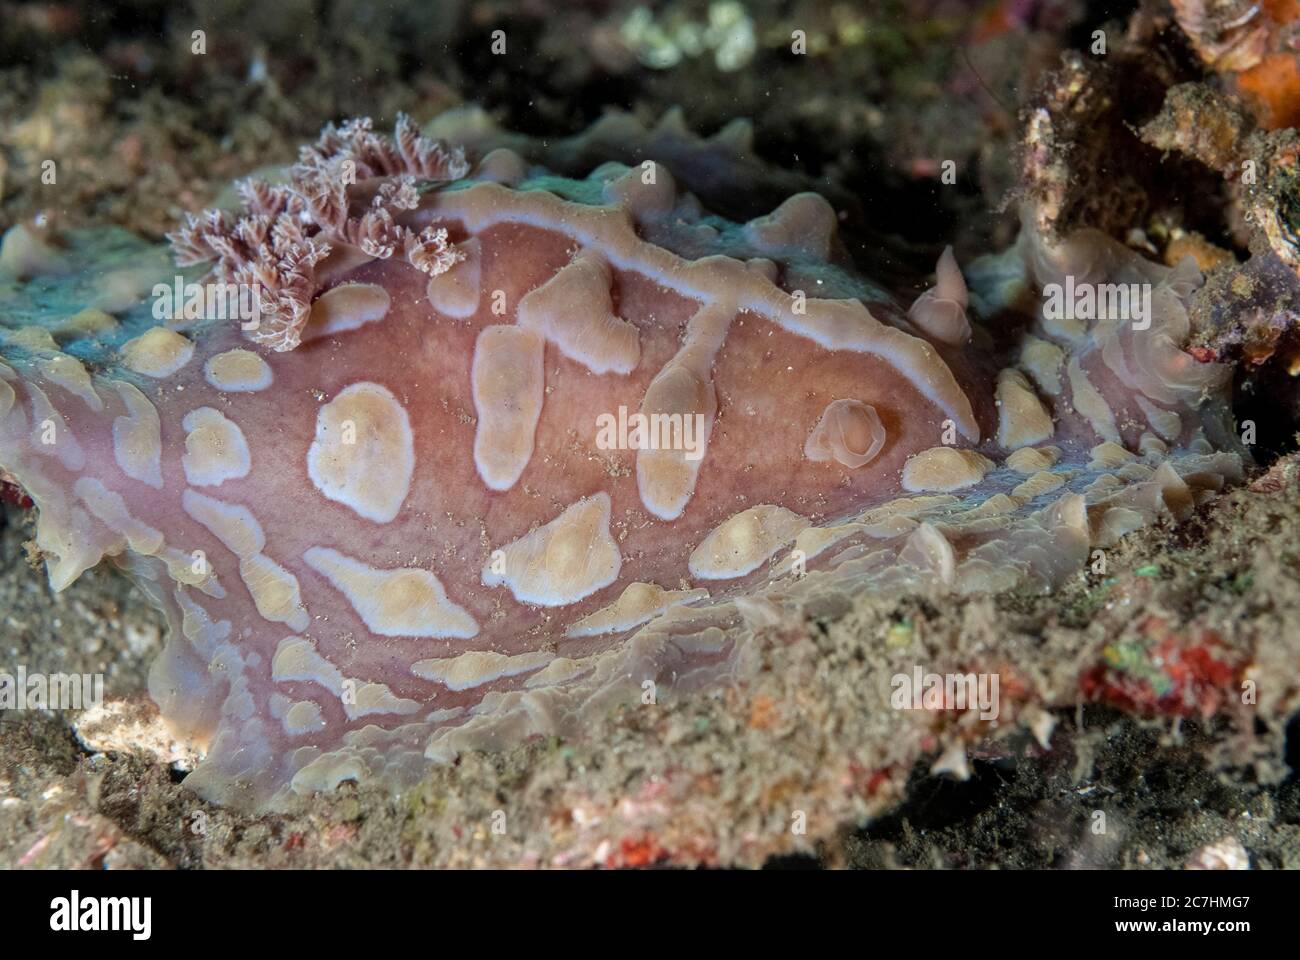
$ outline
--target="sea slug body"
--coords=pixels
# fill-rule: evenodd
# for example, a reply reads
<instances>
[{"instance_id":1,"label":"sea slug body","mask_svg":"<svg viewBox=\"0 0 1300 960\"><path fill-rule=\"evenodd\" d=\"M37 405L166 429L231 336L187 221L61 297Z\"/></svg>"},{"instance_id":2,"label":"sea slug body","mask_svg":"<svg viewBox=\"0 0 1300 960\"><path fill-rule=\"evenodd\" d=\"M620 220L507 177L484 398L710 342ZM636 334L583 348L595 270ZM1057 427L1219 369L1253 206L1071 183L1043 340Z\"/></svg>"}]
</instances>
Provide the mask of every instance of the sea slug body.
<instances>
[{"instance_id":1,"label":"sea slug body","mask_svg":"<svg viewBox=\"0 0 1300 960\"><path fill-rule=\"evenodd\" d=\"M0 317L0 471L20 484L39 509L36 537L55 590L107 557L124 566L168 616L170 634L149 686L174 732L206 753L186 783L208 799L263 811L351 779L410 785L433 763L540 734L581 735L583 717L639 696L646 682L683 693L739 679L745 651L775 611L816 611L861 589L978 593L1020 585L1049 590L1079 570L1092 550L1164 515L1179 517L1242 472L1241 454L1225 425L1227 370L1183 352L1195 268L1155 266L1103 236L1084 232L1052 243L1026 227L1015 247L962 270L949 249L938 260L935 285L906 310L845 262L830 202L806 191L745 224L708 215L696 197L689 137L646 151L635 167L607 161L575 180L550 171L543 148L478 141L453 150L401 119L391 139L362 120L327 129L279 186L246 181L243 213L196 216L172 235L179 262L196 279L257 286L257 320L156 320L147 296L84 331L38 309ZM1014 274L1035 291L1073 279L1150 285L1147 327L1111 317L1068 323L1052 316L1010 317L977 278ZM61 282L89 291L98 268L88 250ZM633 412L645 430L603 432ZM1004 323L996 342L979 327ZM821 276L837 297L816 296Z\"/></svg>"}]
</instances>

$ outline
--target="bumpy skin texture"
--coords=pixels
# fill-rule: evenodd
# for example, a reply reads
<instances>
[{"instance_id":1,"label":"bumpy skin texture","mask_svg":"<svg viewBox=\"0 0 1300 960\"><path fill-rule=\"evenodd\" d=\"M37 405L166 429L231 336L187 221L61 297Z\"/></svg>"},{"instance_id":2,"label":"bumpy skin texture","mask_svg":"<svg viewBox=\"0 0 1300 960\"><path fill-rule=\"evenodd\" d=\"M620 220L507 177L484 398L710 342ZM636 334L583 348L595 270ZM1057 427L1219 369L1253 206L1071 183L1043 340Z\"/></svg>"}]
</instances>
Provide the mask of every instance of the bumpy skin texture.
<instances>
[{"instance_id":1,"label":"bumpy skin texture","mask_svg":"<svg viewBox=\"0 0 1300 960\"><path fill-rule=\"evenodd\" d=\"M160 278L84 263L63 279L14 280L0 300L0 474L19 482L40 508L38 536L56 590L108 555L127 567L169 616L172 632L149 685L170 724L208 754L186 782L208 798L262 810L348 779L379 778L400 786L463 749L504 746L534 734L577 734L589 712L640 701L650 683L661 698L743 678L753 667L753 637L787 612L834 614L858 589L989 591L1025 583L1047 589L1078 570L1094 548L1165 514L1180 515L1242 469L1223 421L1225 372L1182 353L1187 298L1200 276L1147 264L1099 235L1048 248L1027 231L1016 248L972 267L973 297L950 254L910 315L840 261L833 209L816 194L796 194L767 216L741 226L704 213L663 162L604 163L583 180L560 179L508 150L491 151L454 184L411 175L399 157L444 156L406 130L407 145L371 167L340 196L354 206L301 230L318 208L247 190L256 229L211 217L202 240L227 276L249 262L311 263L269 307L276 340L253 344L234 322L196 322L161 331L129 291ZM999 314L1067 276L1154 285L1152 325L1141 333L1118 321L972 324L967 310ZM606 449L600 425L621 411L699 416L699 451ZM126 289L105 315L78 314L75 322L24 306L55 281L76 290ZM317 187L356 147L329 133L307 158ZM286 209L312 249L260 250ZM411 186L368 235L356 222ZM691 157L690 140L676 134L669 155ZM198 260L193 236L178 238L187 259Z\"/></svg>"}]
</instances>

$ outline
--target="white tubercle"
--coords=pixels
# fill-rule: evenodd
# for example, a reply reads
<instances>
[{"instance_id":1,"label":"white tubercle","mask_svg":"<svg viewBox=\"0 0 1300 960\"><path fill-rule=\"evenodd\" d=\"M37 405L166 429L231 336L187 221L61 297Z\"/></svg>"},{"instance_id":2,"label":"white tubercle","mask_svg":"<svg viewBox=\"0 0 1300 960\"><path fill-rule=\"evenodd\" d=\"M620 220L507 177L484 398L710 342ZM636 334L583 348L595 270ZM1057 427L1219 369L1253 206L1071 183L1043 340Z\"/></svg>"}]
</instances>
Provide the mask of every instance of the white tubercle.
<instances>
[{"instance_id":1,"label":"white tubercle","mask_svg":"<svg viewBox=\"0 0 1300 960\"><path fill-rule=\"evenodd\" d=\"M555 518L499 550L494 550L482 569L482 582L488 586L506 585L518 600L545 606L562 606L581 600L616 581L621 565L621 557L616 543L610 534L611 504L608 493L601 492L576 502Z\"/></svg>"},{"instance_id":2,"label":"white tubercle","mask_svg":"<svg viewBox=\"0 0 1300 960\"><path fill-rule=\"evenodd\" d=\"M519 327L494 324L484 329L477 338L472 366L472 389L478 418L474 448L475 465L481 478L490 489L501 491L511 489L532 457L535 431L544 400L544 341L538 333Z\"/></svg>"}]
</instances>

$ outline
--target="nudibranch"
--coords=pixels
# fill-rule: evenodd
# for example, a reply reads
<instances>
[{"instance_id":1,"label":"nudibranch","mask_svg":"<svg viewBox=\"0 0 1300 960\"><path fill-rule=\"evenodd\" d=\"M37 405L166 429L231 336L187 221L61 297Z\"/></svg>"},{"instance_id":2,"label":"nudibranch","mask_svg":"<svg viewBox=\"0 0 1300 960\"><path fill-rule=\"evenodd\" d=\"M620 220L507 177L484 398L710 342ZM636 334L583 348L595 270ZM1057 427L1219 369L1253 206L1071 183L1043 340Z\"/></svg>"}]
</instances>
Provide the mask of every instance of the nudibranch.
<instances>
[{"instance_id":1,"label":"nudibranch","mask_svg":"<svg viewBox=\"0 0 1300 960\"><path fill-rule=\"evenodd\" d=\"M326 131L277 182L244 182L242 210L194 217L171 237L185 283L255 290L252 320L193 310L154 251L122 234L74 235L58 250L22 226L6 235L0 301L0 476L20 485L39 509L35 538L56 591L107 557L126 569L167 615L170 634L148 685L171 729L205 753L185 782L207 799L263 811L348 780L407 785L464 750L504 748L536 735L578 735L591 712L678 696L742 679L757 666L756 638L786 615L834 616L861 590L987 592L1013 588L1048 589L1083 570L1093 551L1162 516L1181 516L1243 471L1226 404L1227 370L1184 353L1188 299L1202 279L1192 265L1156 266L1098 233L1049 241L1026 228L1015 248L961 268L949 251L938 262L934 286L907 309L854 270L837 235L837 211L818 193L794 193L769 214L740 224L709 213L693 192L685 142L630 164L609 160L578 180L554 174L521 146L459 153L400 119L392 139L359 120ZM1048 291L1100 289L1107 284L1144 290L1138 317L1052 306Z\"/></svg>"}]
</instances>

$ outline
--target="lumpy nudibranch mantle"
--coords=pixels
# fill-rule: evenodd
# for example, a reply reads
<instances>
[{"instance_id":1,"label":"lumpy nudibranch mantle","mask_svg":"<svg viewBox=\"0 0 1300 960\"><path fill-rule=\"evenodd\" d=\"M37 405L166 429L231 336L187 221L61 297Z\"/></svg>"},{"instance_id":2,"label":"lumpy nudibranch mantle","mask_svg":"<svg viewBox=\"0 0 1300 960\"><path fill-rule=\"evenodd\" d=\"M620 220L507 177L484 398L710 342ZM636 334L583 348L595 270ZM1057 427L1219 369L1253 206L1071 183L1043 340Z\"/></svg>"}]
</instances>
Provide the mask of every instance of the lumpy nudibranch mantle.
<instances>
[{"instance_id":1,"label":"lumpy nudibranch mantle","mask_svg":"<svg viewBox=\"0 0 1300 960\"><path fill-rule=\"evenodd\" d=\"M401 119L391 139L360 120L327 129L280 183L244 182L242 210L194 217L171 237L187 279L256 291L256 320L156 320L147 291L176 272L140 247L52 249L18 227L5 239L14 272L0 303L0 476L21 486L39 508L36 540L56 591L107 556L127 570L167 615L170 633L149 688L174 732L205 752L186 783L209 799L264 810L350 779L407 784L466 749L506 747L536 734L579 734L583 717L638 698L646 681L673 695L745 678L757 634L786 614L833 615L858 591L1049 589L1079 571L1092 550L1164 515L1182 516L1243 470L1226 418L1227 370L1184 353L1188 299L1202 279L1192 265L1157 267L1097 233L1049 241L1026 228L1015 248L962 269L949 251L938 261L934 285L905 309L851 267L836 236L836 211L817 193L795 193L769 214L741 224L710 214L689 190L705 156L744 145L658 136L635 165L601 162L582 180L555 175L525 148L452 150ZM1043 312L1043 289L1069 284L1140 284L1151 296L1144 322ZM71 312L48 308L52 283L84 297ZM998 309L1014 302L1034 308L1013 323Z\"/></svg>"}]
</instances>

